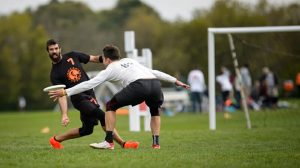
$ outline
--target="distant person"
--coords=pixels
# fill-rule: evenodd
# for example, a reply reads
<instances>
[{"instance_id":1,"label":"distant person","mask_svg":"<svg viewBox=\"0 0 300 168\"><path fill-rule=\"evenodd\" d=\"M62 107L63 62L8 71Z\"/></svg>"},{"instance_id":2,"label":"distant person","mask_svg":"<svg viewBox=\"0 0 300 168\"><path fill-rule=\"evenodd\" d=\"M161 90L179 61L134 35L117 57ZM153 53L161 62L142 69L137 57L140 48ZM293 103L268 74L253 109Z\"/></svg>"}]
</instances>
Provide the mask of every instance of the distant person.
<instances>
[{"instance_id":1,"label":"distant person","mask_svg":"<svg viewBox=\"0 0 300 168\"><path fill-rule=\"evenodd\" d=\"M235 76L234 81L234 90L235 88L234 96L236 101L235 106L238 108L240 108L241 104L241 91L244 91L244 93L246 101L248 100L251 94L252 88L252 79L250 73L248 64L244 64L240 69L241 81L242 82L241 84L238 78L238 76Z\"/></svg>"},{"instance_id":2,"label":"distant person","mask_svg":"<svg viewBox=\"0 0 300 168\"><path fill-rule=\"evenodd\" d=\"M260 90L261 86L260 85L260 81L259 80L255 80L253 84L252 90L250 95L253 100L257 102L261 101L260 100Z\"/></svg>"},{"instance_id":3,"label":"distant person","mask_svg":"<svg viewBox=\"0 0 300 168\"><path fill-rule=\"evenodd\" d=\"M216 77L216 81L220 84L222 95L223 107L225 104L226 100L229 100L232 93L233 87L231 82L230 81L230 72L227 68L223 66L222 68L221 66L221 74Z\"/></svg>"},{"instance_id":4,"label":"distant person","mask_svg":"<svg viewBox=\"0 0 300 168\"><path fill-rule=\"evenodd\" d=\"M102 62L102 57L84 54L84 53L75 52L71 52L64 54L61 53L61 48L58 42L52 39L49 39L46 44L46 49L52 62L52 67L50 75L51 83L54 85L62 84L66 85L66 88L70 88L85 81L90 80L80 63L96 62ZM92 88L81 93L75 94L71 97L71 101L73 105L76 109L80 111L80 119L83 125L79 128L74 128L62 134L51 137L49 141L53 148L58 149L62 149L63 147L61 143L66 140L77 138L92 134L95 125L100 121L102 127L104 131L106 130L105 125L105 113L101 110L99 105L97 102L93 89ZM67 100L66 97L62 97L58 99L61 112L61 124L66 127L69 123ZM124 141L119 135L116 130L112 130L114 131L114 138L122 147L127 148L138 148L138 142L130 141Z\"/></svg>"},{"instance_id":5,"label":"distant person","mask_svg":"<svg viewBox=\"0 0 300 168\"><path fill-rule=\"evenodd\" d=\"M279 82L276 74L269 69L268 67L264 67L262 70L263 73L261 77L260 78L260 85L261 89L260 90L260 94L263 98L263 106L268 107L274 107L277 105L279 94L278 86Z\"/></svg>"},{"instance_id":6,"label":"distant person","mask_svg":"<svg viewBox=\"0 0 300 168\"><path fill-rule=\"evenodd\" d=\"M70 96L80 93L95 87L107 81L121 83L124 87L122 90L115 94L111 100L106 103L106 112L105 116L106 124L106 136L104 142L90 144L91 147L102 149L114 149L113 137L113 133L116 123L116 110L124 106L132 105L133 106L141 103L145 101L150 110L151 118L150 127L151 125L152 139L152 149L160 149L159 139L161 122L160 115L160 109L163 102L163 93L161 89L161 84L159 80L164 80L185 88L189 88L190 87L173 77L157 70L153 70L146 67L139 63L135 59L127 58L120 59L120 51L116 46L110 45L104 46L102 59L106 69L101 71L97 76L87 81L81 83L71 88L64 90L63 89L49 92L50 98L60 98L65 95Z\"/></svg>"},{"instance_id":7,"label":"distant person","mask_svg":"<svg viewBox=\"0 0 300 168\"><path fill-rule=\"evenodd\" d=\"M220 84L222 97L222 107L221 105L222 110L224 113L224 118L227 119L231 118L230 114L228 112L234 111L235 109L235 107L233 107L233 103L232 99L233 95L233 86L231 82L231 79L230 72L226 67L222 66L221 69L221 74L216 77L216 81Z\"/></svg>"},{"instance_id":8,"label":"distant person","mask_svg":"<svg viewBox=\"0 0 300 168\"><path fill-rule=\"evenodd\" d=\"M19 111L24 111L26 107L26 100L24 96L20 96L18 100Z\"/></svg>"},{"instance_id":9,"label":"distant person","mask_svg":"<svg viewBox=\"0 0 300 168\"><path fill-rule=\"evenodd\" d=\"M245 97L248 98L250 96L252 88L252 80L251 75L249 70L249 66L248 64L244 64L240 69L241 79L244 87Z\"/></svg>"},{"instance_id":10,"label":"distant person","mask_svg":"<svg viewBox=\"0 0 300 168\"><path fill-rule=\"evenodd\" d=\"M201 68L195 68L189 72L188 77L188 82L191 88L190 89L191 98L192 104L192 108L193 112L202 112L202 98L206 89L205 80L203 72L199 69Z\"/></svg>"},{"instance_id":11,"label":"distant person","mask_svg":"<svg viewBox=\"0 0 300 168\"><path fill-rule=\"evenodd\" d=\"M240 108L241 104L241 88L242 90L241 84L237 76L235 76L234 79L234 84L233 82L234 90L234 97L236 101L235 106L235 107Z\"/></svg>"}]
</instances>

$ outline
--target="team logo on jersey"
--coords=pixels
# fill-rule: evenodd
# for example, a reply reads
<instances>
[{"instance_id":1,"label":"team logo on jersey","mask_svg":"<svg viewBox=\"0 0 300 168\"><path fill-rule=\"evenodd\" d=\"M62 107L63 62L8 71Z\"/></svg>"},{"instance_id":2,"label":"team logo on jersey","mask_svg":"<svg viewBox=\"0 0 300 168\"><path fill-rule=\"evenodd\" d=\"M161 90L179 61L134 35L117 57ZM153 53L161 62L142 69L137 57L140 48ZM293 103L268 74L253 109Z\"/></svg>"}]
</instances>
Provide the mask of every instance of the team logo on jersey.
<instances>
[{"instance_id":1,"label":"team logo on jersey","mask_svg":"<svg viewBox=\"0 0 300 168\"><path fill-rule=\"evenodd\" d=\"M125 63L121 64L122 67L127 68L134 63L128 62L130 63Z\"/></svg>"},{"instance_id":2,"label":"team logo on jersey","mask_svg":"<svg viewBox=\"0 0 300 168\"><path fill-rule=\"evenodd\" d=\"M78 82L81 78L81 73L80 69L76 68L77 67L73 67L69 69L67 73L67 77L69 81L74 82Z\"/></svg>"}]
</instances>

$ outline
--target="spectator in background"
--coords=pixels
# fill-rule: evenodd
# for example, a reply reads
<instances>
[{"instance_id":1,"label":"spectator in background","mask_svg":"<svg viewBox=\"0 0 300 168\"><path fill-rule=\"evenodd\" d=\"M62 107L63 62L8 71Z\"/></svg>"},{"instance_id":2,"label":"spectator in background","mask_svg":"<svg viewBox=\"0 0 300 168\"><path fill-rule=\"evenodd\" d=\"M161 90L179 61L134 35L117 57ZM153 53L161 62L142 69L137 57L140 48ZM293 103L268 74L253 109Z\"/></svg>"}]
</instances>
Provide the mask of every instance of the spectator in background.
<instances>
[{"instance_id":1,"label":"spectator in background","mask_svg":"<svg viewBox=\"0 0 300 168\"><path fill-rule=\"evenodd\" d=\"M279 84L277 76L267 67L264 67L262 71L264 72L260 78L260 94L263 98L263 106L269 107L273 107L277 105L279 93L278 92L278 84Z\"/></svg>"},{"instance_id":2,"label":"spectator in background","mask_svg":"<svg viewBox=\"0 0 300 168\"><path fill-rule=\"evenodd\" d=\"M18 100L19 111L24 111L26 107L26 100L24 96L20 96Z\"/></svg>"},{"instance_id":3,"label":"spectator in background","mask_svg":"<svg viewBox=\"0 0 300 168\"><path fill-rule=\"evenodd\" d=\"M248 64L244 64L240 69L241 77L244 88L245 96L247 98L249 97L251 92L252 86L252 80L249 69L249 65Z\"/></svg>"},{"instance_id":4,"label":"spectator in background","mask_svg":"<svg viewBox=\"0 0 300 168\"><path fill-rule=\"evenodd\" d=\"M216 81L220 84L221 88L222 96L223 106L224 106L226 101L231 99L230 98L230 97L233 87L230 81L230 72L226 67L222 66L221 69L221 74L216 77Z\"/></svg>"},{"instance_id":5,"label":"spectator in background","mask_svg":"<svg viewBox=\"0 0 300 168\"><path fill-rule=\"evenodd\" d=\"M228 76L228 77L230 81L230 77L231 73L227 68L228 67L222 66L221 67L221 74Z\"/></svg>"},{"instance_id":6,"label":"spectator in background","mask_svg":"<svg viewBox=\"0 0 300 168\"><path fill-rule=\"evenodd\" d=\"M256 102L259 102L260 100L260 91L261 85L260 87L260 82L259 80L255 80L253 84L253 87L252 88L250 97Z\"/></svg>"},{"instance_id":7,"label":"spectator in background","mask_svg":"<svg viewBox=\"0 0 300 168\"><path fill-rule=\"evenodd\" d=\"M242 88L240 82L237 75L236 77L235 75L234 80L234 96L236 103L235 102L235 107L240 108L241 104L241 90Z\"/></svg>"},{"instance_id":8,"label":"spectator in background","mask_svg":"<svg viewBox=\"0 0 300 168\"><path fill-rule=\"evenodd\" d=\"M234 95L235 95L236 103L235 104L237 108L240 108L241 102L241 93L242 89L243 89L246 101L247 100L248 100L250 96L252 88L252 80L250 75L249 68L248 64L245 64L240 68L241 80L242 83L241 84L237 76L235 76L234 81L234 86L235 90Z\"/></svg>"},{"instance_id":9,"label":"spectator in background","mask_svg":"<svg viewBox=\"0 0 300 168\"><path fill-rule=\"evenodd\" d=\"M199 67L195 67L194 69L189 72L188 77L188 83L190 84L190 88L191 94L192 108L193 112L202 112L202 98L206 88L205 81L203 73L200 69Z\"/></svg>"}]
</instances>

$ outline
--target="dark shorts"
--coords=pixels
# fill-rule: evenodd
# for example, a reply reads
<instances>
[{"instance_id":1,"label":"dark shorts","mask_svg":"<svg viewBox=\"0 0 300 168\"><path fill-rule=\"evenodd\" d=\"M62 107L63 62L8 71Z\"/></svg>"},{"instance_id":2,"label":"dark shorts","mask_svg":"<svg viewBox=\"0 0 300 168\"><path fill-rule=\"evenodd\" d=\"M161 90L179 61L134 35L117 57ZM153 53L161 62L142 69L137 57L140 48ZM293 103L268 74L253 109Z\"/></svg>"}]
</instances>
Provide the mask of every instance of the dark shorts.
<instances>
[{"instance_id":1,"label":"dark shorts","mask_svg":"<svg viewBox=\"0 0 300 168\"><path fill-rule=\"evenodd\" d=\"M230 98L230 91L222 91L222 96L223 104L224 104L226 100Z\"/></svg>"},{"instance_id":2,"label":"dark shorts","mask_svg":"<svg viewBox=\"0 0 300 168\"><path fill-rule=\"evenodd\" d=\"M150 109L150 113L152 114L153 110L151 109L156 109L155 112L162 104L164 99L163 98L163 94L161 88L161 84L159 80L157 79L140 79L138 80L133 82L116 94L113 99L115 99L117 104L114 105L113 110L115 110L118 108L125 106L130 105L134 106L141 103L145 101L145 102Z\"/></svg>"},{"instance_id":3,"label":"dark shorts","mask_svg":"<svg viewBox=\"0 0 300 168\"><path fill-rule=\"evenodd\" d=\"M100 107L95 98L94 97L90 97L80 101L73 104L76 109L80 111L80 118L83 125L84 126L91 126L98 125L98 122L99 120L96 112L99 107Z\"/></svg>"}]
</instances>

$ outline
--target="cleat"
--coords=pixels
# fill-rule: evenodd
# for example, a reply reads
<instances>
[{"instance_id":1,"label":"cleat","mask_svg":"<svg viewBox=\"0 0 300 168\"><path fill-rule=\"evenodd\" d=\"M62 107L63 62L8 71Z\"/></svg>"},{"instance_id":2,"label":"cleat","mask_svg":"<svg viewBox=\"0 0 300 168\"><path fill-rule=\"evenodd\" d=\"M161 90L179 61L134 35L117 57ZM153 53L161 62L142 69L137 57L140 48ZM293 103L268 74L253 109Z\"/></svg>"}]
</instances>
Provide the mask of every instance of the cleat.
<instances>
[{"instance_id":1,"label":"cleat","mask_svg":"<svg viewBox=\"0 0 300 168\"><path fill-rule=\"evenodd\" d=\"M152 145L152 148L155 149L160 149L160 145Z\"/></svg>"},{"instance_id":2,"label":"cleat","mask_svg":"<svg viewBox=\"0 0 300 168\"><path fill-rule=\"evenodd\" d=\"M52 137L50 138L49 141L51 145L54 149L63 149L63 145L61 145L61 143L55 140L55 137L54 139L55 136Z\"/></svg>"},{"instance_id":3,"label":"cleat","mask_svg":"<svg viewBox=\"0 0 300 168\"><path fill-rule=\"evenodd\" d=\"M102 141L104 142L97 143L93 143L89 145L91 147L97 149L108 149L113 150L114 148L114 143L110 143L106 141Z\"/></svg>"},{"instance_id":4,"label":"cleat","mask_svg":"<svg viewBox=\"0 0 300 168\"><path fill-rule=\"evenodd\" d=\"M132 148L133 149L137 149L139 145L139 142L131 141L126 141L123 146L123 148L127 149Z\"/></svg>"}]
</instances>

